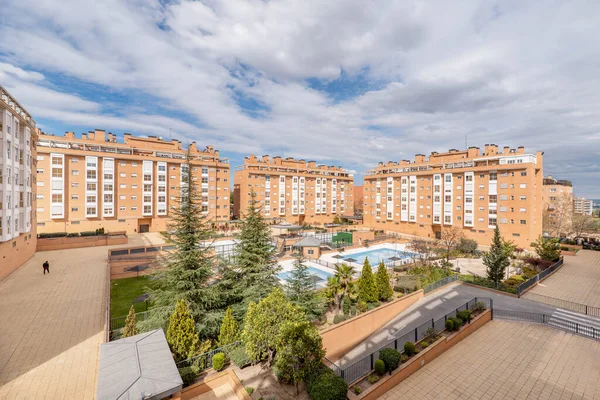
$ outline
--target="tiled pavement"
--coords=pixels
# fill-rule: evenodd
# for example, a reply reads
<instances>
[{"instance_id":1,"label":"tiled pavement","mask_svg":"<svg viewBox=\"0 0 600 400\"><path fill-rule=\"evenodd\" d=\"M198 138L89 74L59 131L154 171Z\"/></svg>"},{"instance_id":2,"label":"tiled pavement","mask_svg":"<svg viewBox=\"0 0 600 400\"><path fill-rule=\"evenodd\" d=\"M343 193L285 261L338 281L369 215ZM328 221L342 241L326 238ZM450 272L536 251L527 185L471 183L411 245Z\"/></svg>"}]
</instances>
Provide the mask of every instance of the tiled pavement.
<instances>
[{"instance_id":1,"label":"tiled pavement","mask_svg":"<svg viewBox=\"0 0 600 400\"><path fill-rule=\"evenodd\" d=\"M381 397L384 400L409 399L600 399L600 343L542 325L494 320L489 323L431 362Z\"/></svg>"},{"instance_id":2,"label":"tiled pavement","mask_svg":"<svg viewBox=\"0 0 600 400\"><path fill-rule=\"evenodd\" d=\"M226 384L228 385L223 385L219 386L208 392L201 394L190 399L191 400L213 400L217 399L230 400L238 400L237 396L230 385Z\"/></svg>"},{"instance_id":3,"label":"tiled pavement","mask_svg":"<svg viewBox=\"0 0 600 400\"><path fill-rule=\"evenodd\" d=\"M565 265L530 291L530 293L542 295L596 307L600 307L600 251L580 250L576 256L565 256ZM525 293L524 298L528 297L535 298L535 296L529 296Z\"/></svg>"},{"instance_id":4,"label":"tiled pavement","mask_svg":"<svg viewBox=\"0 0 600 400\"><path fill-rule=\"evenodd\" d=\"M106 269L107 247L98 247L37 253L25 265L0 282L0 398L65 399L94 399L99 345L104 341ZM47 259L50 264L50 274L43 275L42 264Z\"/></svg>"}]
</instances>

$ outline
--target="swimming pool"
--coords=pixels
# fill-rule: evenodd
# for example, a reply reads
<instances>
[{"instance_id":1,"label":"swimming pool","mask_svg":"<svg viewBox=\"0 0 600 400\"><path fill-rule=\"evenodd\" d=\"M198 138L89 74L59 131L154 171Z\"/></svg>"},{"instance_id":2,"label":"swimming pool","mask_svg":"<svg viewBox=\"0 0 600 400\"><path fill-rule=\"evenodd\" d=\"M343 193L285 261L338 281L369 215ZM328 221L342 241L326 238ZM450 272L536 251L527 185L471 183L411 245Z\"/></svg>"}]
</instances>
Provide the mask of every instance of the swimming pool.
<instances>
[{"instance_id":1,"label":"swimming pool","mask_svg":"<svg viewBox=\"0 0 600 400\"><path fill-rule=\"evenodd\" d=\"M382 260L385 263L396 261L389 258L395 257L399 259L405 259L417 256L417 253L416 253L388 248L378 248L357 253L345 255L340 261L345 261L349 259L353 259L357 261L347 261L352 262L359 264L364 264L365 259L368 258L371 265L375 268Z\"/></svg>"},{"instance_id":2,"label":"swimming pool","mask_svg":"<svg viewBox=\"0 0 600 400\"><path fill-rule=\"evenodd\" d=\"M333 276L333 274L313 267L308 267L308 270L311 275L316 276L318 281L326 281L328 277ZM277 275L280 279L284 280L288 280L291 274L291 271L284 271L286 272L282 272Z\"/></svg>"}]
</instances>

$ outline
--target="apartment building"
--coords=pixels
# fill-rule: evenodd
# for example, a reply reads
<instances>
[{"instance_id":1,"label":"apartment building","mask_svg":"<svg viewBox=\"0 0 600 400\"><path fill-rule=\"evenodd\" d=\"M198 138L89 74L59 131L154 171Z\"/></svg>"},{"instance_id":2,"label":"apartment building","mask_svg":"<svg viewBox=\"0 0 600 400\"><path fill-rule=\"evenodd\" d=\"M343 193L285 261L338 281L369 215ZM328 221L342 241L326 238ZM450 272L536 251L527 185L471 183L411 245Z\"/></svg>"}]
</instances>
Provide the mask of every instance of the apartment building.
<instances>
[{"instance_id":1,"label":"apartment building","mask_svg":"<svg viewBox=\"0 0 600 400\"><path fill-rule=\"evenodd\" d=\"M116 135L99 130L77 136L69 131L62 137L44 134L39 135L37 159L37 223L39 232L80 232L103 228L107 231L124 231L128 233L166 230L171 208L177 207L183 170L189 167L200 192L203 210L212 222L229 221L230 168L228 160L219 156L219 151L210 146L200 151L194 141L189 147L193 160L190 166L186 164L186 150L178 140L167 141L156 137L136 137L125 132L122 143L118 142Z\"/></svg>"},{"instance_id":2,"label":"apartment building","mask_svg":"<svg viewBox=\"0 0 600 400\"><path fill-rule=\"evenodd\" d=\"M271 159L266 155L259 159L253 155L244 158L244 164L235 168L234 175L234 218L242 218L250 201L251 192L255 192L262 207L262 211L265 218L277 220L284 220L290 223L301 224L319 224L332 223L336 216L353 216L354 212L353 185L354 180L352 175L340 167L319 165L314 161L297 160L292 158L283 158L276 156Z\"/></svg>"},{"instance_id":3,"label":"apartment building","mask_svg":"<svg viewBox=\"0 0 600 400\"><path fill-rule=\"evenodd\" d=\"M543 152L525 153L523 146L516 149L505 147L501 151L495 144L486 144L483 152L476 146L461 151L454 149L444 153L433 152L428 158L422 154L416 155L414 161L405 160L398 162L379 163L377 167L364 173L364 224L373 228L430 238L440 237L442 229L449 227L458 227L463 230L464 236L475 240L482 245L490 245L494 228L498 225L503 236L521 247L528 247L542 232L542 204Z\"/></svg>"},{"instance_id":4,"label":"apartment building","mask_svg":"<svg viewBox=\"0 0 600 400\"><path fill-rule=\"evenodd\" d=\"M36 140L36 123L30 115L6 89L0 86L0 237L0 279L9 274L21 265L33 255L36 249L35 206L35 178L32 173L32 168L35 168Z\"/></svg>"},{"instance_id":5,"label":"apartment building","mask_svg":"<svg viewBox=\"0 0 600 400\"><path fill-rule=\"evenodd\" d=\"M583 197L578 197L576 198L575 198L573 203L574 213L577 214L588 215L592 215L593 211L593 207L594 205L592 200L588 200Z\"/></svg>"}]
</instances>

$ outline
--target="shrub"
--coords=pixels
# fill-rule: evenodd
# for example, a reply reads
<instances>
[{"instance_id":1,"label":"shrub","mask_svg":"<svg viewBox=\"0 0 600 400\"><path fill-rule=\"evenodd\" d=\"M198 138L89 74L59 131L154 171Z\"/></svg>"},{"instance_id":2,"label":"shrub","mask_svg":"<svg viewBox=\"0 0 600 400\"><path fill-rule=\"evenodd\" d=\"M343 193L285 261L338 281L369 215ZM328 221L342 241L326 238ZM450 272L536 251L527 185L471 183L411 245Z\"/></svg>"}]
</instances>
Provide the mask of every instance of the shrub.
<instances>
[{"instance_id":1,"label":"shrub","mask_svg":"<svg viewBox=\"0 0 600 400\"><path fill-rule=\"evenodd\" d=\"M275 376L279 382L286 384L291 384L293 383L293 379L291 375L282 371L275 365L272 367L272 371Z\"/></svg>"},{"instance_id":2,"label":"shrub","mask_svg":"<svg viewBox=\"0 0 600 400\"><path fill-rule=\"evenodd\" d=\"M343 308L343 314L345 315L349 315L350 313L350 308L351 306L350 301L344 301Z\"/></svg>"},{"instance_id":3,"label":"shrub","mask_svg":"<svg viewBox=\"0 0 600 400\"><path fill-rule=\"evenodd\" d=\"M362 392L362 388L359 386L354 386L353 388L353 392L358 395L359 394Z\"/></svg>"},{"instance_id":4,"label":"shrub","mask_svg":"<svg viewBox=\"0 0 600 400\"><path fill-rule=\"evenodd\" d=\"M456 249L460 252L466 254L474 254L476 251L478 246L477 241L470 239L465 238L463 237L458 245Z\"/></svg>"},{"instance_id":5,"label":"shrub","mask_svg":"<svg viewBox=\"0 0 600 400\"><path fill-rule=\"evenodd\" d=\"M367 379L370 384L373 384L379 381L380 380L380 376L376 374L369 375Z\"/></svg>"},{"instance_id":6,"label":"shrub","mask_svg":"<svg viewBox=\"0 0 600 400\"><path fill-rule=\"evenodd\" d=\"M463 323L467 322L470 318L471 316L471 312L468 310L464 310L456 313L457 318L459 318Z\"/></svg>"},{"instance_id":7,"label":"shrub","mask_svg":"<svg viewBox=\"0 0 600 400\"><path fill-rule=\"evenodd\" d=\"M229 357L233 363L240 368L244 367L251 364L251 360L247 354L243 345L240 345L229 351Z\"/></svg>"},{"instance_id":8,"label":"shrub","mask_svg":"<svg viewBox=\"0 0 600 400\"><path fill-rule=\"evenodd\" d=\"M252 395L255 389L254 388L249 386L249 387L244 388L246 389L246 390L249 395Z\"/></svg>"},{"instance_id":9,"label":"shrub","mask_svg":"<svg viewBox=\"0 0 600 400\"><path fill-rule=\"evenodd\" d=\"M335 314L333 321L334 324L337 324L346 320L347 318L348 320L348 316L340 314L336 315Z\"/></svg>"},{"instance_id":10,"label":"shrub","mask_svg":"<svg viewBox=\"0 0 600 400\"><path fill-rule=\"evenodd\" d=\"M410 357L415 354L416 348L413 342L405 342L404 347L404 352L406 355Z\"/></svg>"},{"instance_id":11,"label":"shrub","mask_svg":"<svg viewBox=\"0 0 600 400\"><path fill-rule=\"evenodd\" d=\"M401 361L401 353L394 349L390 348L384 348L379 353L379 357L384 363L386 372L392 371L397 368Z\"/></svg>"},{"instance_id":12,"label":"shrub","mask_svg":"<svg viewBox=\"0 0 600 400\"><path fill-rule=\"evenodd\" d=\"M422 341L424 342L421 342L421 347L424 349L428 347L429 345L430 344L426 341Z\"/></svg>"},{"instance_id":13,"label":"shrub","mask_svg":"<svg viewBox=\"0 0 600 400\"><path fill-rule=\"evenodd\" d=\"M408 356L404 354L402 354L401 357L401 362L406 362L408 360Z\"/></svg>"},{"instance_id":14,"label":"shrub","mask_svg":"<svg viewBox=\"0 0 600 400\"><path fill-rule=\"evenodd\" d=\"M48 238L63 237L67 236L67 233L65 232L56 232L54 233L42 233L38 234L38 238Z\"/></svg>"},{"instance_id":15,"label":"shrub","mask_svg":"<svg viewBox=\"0 0 600 400\"><path fill-rule=\"evenodd\" d=\"M434 328L428 328L422 335L423 338L426 339L430 338L433 342L436 333Z\"/></svg>"},{"instance_id":16,"label":"shrub","mask_svg":"<svg viewBox=\"0 0 600 400\"><path fill-rule=\"evenodd\" d=\"M79 233L75 233L77 232L73 233L69 233L65 236L70 237L78 237L79 235Z\"/></svg>"},{"instance_id":17,"label":"shrub","mask_svg":"<svg viewBox=\"0 0 600 400\"><path fill-rule=\"evenodd\" d=\"M348 386L344 379L338 376L330 369L324 366L322 366L311 374L306 381L307 391L311 399L316 400L346 400L347 396Z\"/></svg>"},{"instance_id":18,"label":"shrub","mask_svg":"<svg viewBox=\"0 0 600 400\"><path fill-rule=\"evenodd\" d=\"M454 323L452 319L447 319L445 323L445 327L447 331L453 331L454 329Z\"/></svg>"},{"instance_id":19,"label":"shrub","mask_svg":"<svg viewBox=\"0 0 600 400\"><path fill-rule=\"evenodd\" d=\"M367 303L363 301L359 301L357 305L359 312L363 313L367 311Z\"/></svg>"},{"instance_id":20,"label":"shrub","mask_svg":"<svg viewBox=\"0 0 600 400\"><path fill-rule=\"evenodd\" d=\"M471 307L471 311L474 312L482 312L486 310L486 305L484 302L478 301Z\"/></svg>"},{"instance_id":21,"label":"shrub","mask_svg":"<svg viewBox=\"0 0 600 400\"><path fill-rule=\"evenodd\" d=\"M80 232L80 236L85 237L91 236L95 236L97 235L95 231L82 231L84 232Z\"/></svg>"},{"instance_id":22,"label":"shrub","mask_svg":"<svg viewBox=\"0 0 600 400\"><path fill-rule=\"evenodd\" d=\"M457 330L462 326L463 322L462 320L456 317L452 317L451 319L453 320L454 326L454 330Z\"/></svg>"},{"instance_id":23,"label":"shrub","mask_svg":"<svg viewBox=\"0 0 600 400\"><path fill-rule=\"evenodd\" d=\"M186 387L192 384L198 375L193 371L192 367L185 367L183 368L179 368L179 372L183 382L183 386Z\"/></svg>"},{"instance_id":24,"label":"shrub","mask_svg":"<svg viewBox=\"0 0 600 400\"><path fill-rule=\"evenodd\" d=\"M376 308L380 306L380 304L377 300L377 302L371 302L367 304L367 311L369 311Z\"/></svg>"},{"instance_id":25,"label":"shrub","mask_svg":"<svg viewBox=\"0 0 600 400\"><path fill-rule=\"evenodd\" d=\"M212 361L212 368L217 371L222 371L225 365L225 354L221 353L218 353L213 356Z\"/></svg>"},{"instance_id":26,"label":"shrub","mask_svg":"<svg viewBox=\"0 0 600 400\"><path fill-rule=\"evenodd\" d=\"M377 359L374 364L374 369L377 374L381 376L382 375L385 373L386 369L386 367L383 360L379 359Z\"/></svg>"}]
</instances>

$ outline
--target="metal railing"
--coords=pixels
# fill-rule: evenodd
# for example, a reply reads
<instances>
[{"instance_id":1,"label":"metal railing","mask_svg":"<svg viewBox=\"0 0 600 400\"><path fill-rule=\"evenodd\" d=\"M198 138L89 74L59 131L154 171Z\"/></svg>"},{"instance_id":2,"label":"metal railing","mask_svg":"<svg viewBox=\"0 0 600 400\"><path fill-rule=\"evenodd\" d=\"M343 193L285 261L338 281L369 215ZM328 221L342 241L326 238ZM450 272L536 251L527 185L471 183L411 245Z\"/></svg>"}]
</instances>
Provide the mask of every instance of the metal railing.
<instances>
[{"instance_id":1,"label":"metal railing","mask_svg":"<svg viewBox=\"0 0 600 400\"><path fill-rule=\"evenodd\" d=\"M531 287L537 284L559 268L563 265L563 257L561 259L548 268L526 281L521 284L517 287L517 292L518 298L527 290Z\"/></svg>"},{"instance_id":2,"label":"metal railing","mask_svg":"<svg viewBox=\"0 0 600 400\"><path fill-rule=\"evenodd\" d=\"M228 352L242 343L241 340L233 343L217 348L193 357L176 363L177 368L190 367L194 365L199 368L199 372L209 368L212 366L212 359L215 354L222 353L228 354Z\"/></svg>"},{"instance_id":3,"label":"metal railing","mask_svg":"<svg viewBox=\"0 0 600 400\"><path fill-rule=\"evenodd\" d=\"M458 274L453 274L451 275L446 277L440 280L427 285L422 288L425 294L451 283L458 280Z\"/></svg>"},{"instance_id":4,"label":"metal railing","mask_svg":"<svg viewBox=\"0 0 600 400\"><path fill-rule=\"evenodd\" d=\"M483 302L487 308L493 308L493 300L489 298L476 297L461 305L449 313L441 316L437 319L432 319L413 329L405 330L393 335L397 338L390 341L347 367L342 367L331 362L325 363L333 372L342 377L349 384L369 374L374 369L374 363L379 357L379 352L385 348L393 348L403 354L403 347L406 342L411 342L415 343L430 334L434 333L438 333L445 329L445 323L448 318L455 317L457 312L473 308L476 303Z\"/></svg>"},{"instance_id":5,"label":"metal railing","mask_svg":"<svg viewBox=\"0 0 600 400\"><path fill-rule=\"evenodd\" d=\"M535 313L524 312L508 310L494 309L494 319L502 319L516 321L521 321L538 323L547 325L551 327L592 339L596 340L600 340L600 328L595 327L588 324L562 317L556 317L552 315Z\"/></svg>"},{"instance_id":6,"label":"metal railing","mask_svg":"<svg viewBox=\"0 0 600 400\"><path fill-rule=\"evenodd\" d=\"M127 316L118 316L120 317L116 317L110 318L110 322L109 327L111 331L112 331L123 328L125 325L125 323ZM145 311L143 312L135 313L137 322L145 321L148 317L148 315L149 311Z\"/></svg>"},{"instance_id":7,"label":"metal railing","mask_svg":"<svg viewBox=\"0 0 600 400\"><path fill-rule=\"evenodd\" d=\"M543 303L559 308L565 309L579 313L596 317L600 317L600 308L583 304L560 299L542 295L535 293L528 293L526 298L535 301Z\"/></svg>"}]
</instances>

